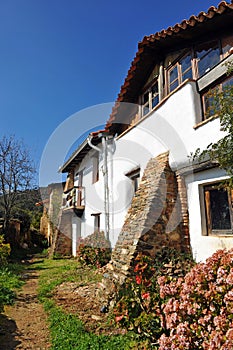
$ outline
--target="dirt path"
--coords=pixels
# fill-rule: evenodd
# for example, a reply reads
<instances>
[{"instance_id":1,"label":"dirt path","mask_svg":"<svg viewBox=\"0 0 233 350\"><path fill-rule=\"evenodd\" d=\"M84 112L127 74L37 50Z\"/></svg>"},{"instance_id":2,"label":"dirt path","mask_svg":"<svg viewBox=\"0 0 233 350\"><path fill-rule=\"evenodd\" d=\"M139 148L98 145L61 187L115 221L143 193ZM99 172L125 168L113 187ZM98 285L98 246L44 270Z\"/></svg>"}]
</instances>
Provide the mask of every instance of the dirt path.
<instances>
[{"instance_id":1,"label":"dirt path","mask_svg":"<svg viewBox=\"0 0 233 350\"><path fill-rule=\"evenodd\" d=\"M46 320L46 315L41 304L38 301L37 297L38 273L33 268L33 260L29 261L31 265L31 269L26 272L23 277L25 278L25 284L19 292L18 292L16 301L14 305L5 307L5 313L0 315L0 350L11 350L15 349L34 350L44 350L50 348L48 326Z\"/></svg>"}]
</instances>

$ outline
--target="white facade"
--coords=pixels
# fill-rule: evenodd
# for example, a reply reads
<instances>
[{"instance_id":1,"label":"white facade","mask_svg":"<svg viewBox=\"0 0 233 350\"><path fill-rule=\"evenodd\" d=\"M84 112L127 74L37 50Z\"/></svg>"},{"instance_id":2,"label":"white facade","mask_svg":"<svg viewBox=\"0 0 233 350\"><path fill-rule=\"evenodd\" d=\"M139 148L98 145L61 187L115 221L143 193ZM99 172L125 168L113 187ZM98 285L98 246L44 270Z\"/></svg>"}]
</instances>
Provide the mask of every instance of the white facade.
<instances>
[{"instance_id":1,"label":"white facade","mask_svg":"<svg viewBox=\"0 0 233 350\"><path fill-rule=\"evenodd\" d=\"M208 68L202 76L194 79L190 78L186 79L170 92L164 94L162 86L165 78L167 79L167 89L171 81L167 77L172 70L172 59L176 68L182 50L177 53L168 54L163 67L160 62L145 82L145 87L156 78L158 82L158 94L156 88L151 98L158 95L159 101L144 117L141 110L151 102L142 102L135 108L142 115L124 131L118 135L114 132L107 134L100 132L99 141L92 147L91 140L86 143L86 152L76 163L72 157L70 163L74 164L74 186L80 186L80 173L82 173L82 185L84 189L85 209L81 215L74 214L72 223L73 237L73 246L72 253L76 256L76 246L79 237L85 237L93 233L97 229L105 232L113 248L116 243L134 194L133 182L130 174L139 171L141 178L148 161L165 151L169 151L169 162L172 170L182 173L186 182L189 219L189 232L191 246L194 258L198 261L204 260L218 249L233 247L233 235L225 234L211 235L207 233L206 224L206 215L204 206L203 189L206 184L216 183L226 178L224 171L214 168L185 173L184 169L191 166L190 156L199 148L203 151L211 142L216 142L224 136L220 129L220 120L215 117L203 118L203 101L201 97L212 86L214 82L225 76L226 67L223 63L232 61L232 48L228 55L222 57L220 62ZM99 170L99 179L93 181L93 173L97 163ZM233 35L222 43L233 43ZM142 96L138 96L140 103L146 94L142 92ZM191 64L193 70L194 63L198 65L198 61ZM99 164L93 160L99 158ZM66 165L62 170L66 172ZM147 89L142 87L143 92ZM166 77L162 76L166 73Z\"/></svg>"},{"instance_id":2,"label":"white facade","mask_svg":"<svg viewBox=\"0 0 233 350\"><path fill-rule=\"evenodd\" d=\"M134 194L131 181L125 174L139 166L141 177L150 158L154 157L165 151L170 151L170 164L174 171L190 164L189 155L199 147L204 150L211 142L216 141L222 137L218 117L195 129L197 110L200 114L200 99L194 82L188 82L181 87L165 102L137 125L119 137L111 138L108 144L108 166L110 213L109 222L110 229L109 238L113 248L114 247L123 224L128 209ZM75 174L83 170L83 186L85 190L85 211L81 219L74 214L73 222L74 232L73 246L76 246L76 236L86 237L94 232L94 214L100 213L100 230L105 231L104 192L103 160L102 147L100 143L100 177L96 183L92 183L93 164L92 160L97 150L92 150L85 156L80 165L75 168ZM233 246L233 240L229 237L208 237L202 235L200 205L197 175L191 174L186 179L188 191L188 203L190 219L190 237L194 255L197 260L204 260L212 252L221 247ZM213 178L221 179L225 175L221 173L211 176L216 170L201 172L201 183L207 182ZM78 178L76 177L74 185L78 186ZM75 256L75 247L72 252Z\"/></svg>"}]
</instances>

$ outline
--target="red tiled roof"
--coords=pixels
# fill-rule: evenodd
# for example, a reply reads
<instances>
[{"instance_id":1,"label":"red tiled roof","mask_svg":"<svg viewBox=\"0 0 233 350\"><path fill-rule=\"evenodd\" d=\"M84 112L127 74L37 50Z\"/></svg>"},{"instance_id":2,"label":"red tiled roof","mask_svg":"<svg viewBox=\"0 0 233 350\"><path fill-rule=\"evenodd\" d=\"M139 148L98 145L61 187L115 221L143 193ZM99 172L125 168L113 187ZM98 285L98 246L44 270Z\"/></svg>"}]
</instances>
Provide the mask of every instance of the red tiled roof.
<instances>
[{"instance_id":1,"label":"red tiled roof","mask_svg":"<svg viewBox=\"0 0 233 350\"><path fill-rule=\"evenodd\" d=\"M175 24L172 28L171 26L166 29L156 33L149 36L145 36L141 42L139 44L139 48L144 47L142 46L147 45L148 42L155 42L156 40L160 40L160 38L165 38L174 34L176 34L182 30L186 30L189 27L194 27L197 23L201 23L205 21L206 20L211 19L216 15L220 15L226 11L228 9L229 9L233 10L233 5L232 1L231 4L224 1L223 1L219 3L218 7L211 6L206 13L202 11L197 16L193 15L187 20L183 20L180 24Z\"/></svg>"},{"instance_id":2,"label":"red tiled roof","mask_svg":"<svg viewBox=\"0 0 233 350\"><path fill-rule=\"evenodd\" d=\"M139 68L142 70L142 66L146 62L148 54L148 48L152 48L155 50L158 45L157 51L159 55L159 50L163 49L165 40L170 44L172 40L176 39L179 40L183 38L182 36L186 33L191 29L193 34L194 30L200 25L204 22L206 23L213 19L217 18L224 13L231 12L233 9L233 1L230 3L223 1L218 4L218 7L211 6L206 13L202 11L196 16L192 15L188 20L184 20L180 23L178 23L171 27L171 26L166 29L151 35L144 37L142 41L138 45L138 50L135 57L132 62L126 78L122 86L117 98L115 106L114 106L110 117L106 124L106 128L111 127L112 123L115 119L117 113L118 107L117 102L135 102L130 100L130 88L133 82L139 84L141 81L137 82L135 77L135 73ZM189 35L189 40L191 38ZM186 40L188 39L187 35Z\"/></svg>"},{"instance_id":3,"label":"red tiled roof","mask_svg":"<svg viewBox=\"0 0 233 350\"><path fill-rule=\"evenodd\" d=\"M100 130L89 133L94 137L96 137L101 133L105 133L109 131L105 129L107 128Z\"/></svg>"}]
</instances>

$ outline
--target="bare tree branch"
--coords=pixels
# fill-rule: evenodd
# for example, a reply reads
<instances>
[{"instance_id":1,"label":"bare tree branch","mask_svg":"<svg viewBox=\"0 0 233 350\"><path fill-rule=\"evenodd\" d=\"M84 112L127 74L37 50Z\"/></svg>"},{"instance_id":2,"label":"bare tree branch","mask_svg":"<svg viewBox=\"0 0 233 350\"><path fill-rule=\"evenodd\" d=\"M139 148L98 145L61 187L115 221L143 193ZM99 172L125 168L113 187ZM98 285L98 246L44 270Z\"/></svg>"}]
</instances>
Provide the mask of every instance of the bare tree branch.
<instances>
[{"instance_id":1,"label":"bare tree branch","mask_svg":"<svg viewBox=\"0 0 233 350\"><path fill-rule=\"evenodd\" d=\"M35 174L35 168L34 166L28 150L24 144L22 140L18 140L13 136L4 136L0 141L0 192L1 200L0 205L2 206L4 213L4 225L5 231L9 224L9 222L12 217L13 210L17 205L18 198L19 192L30 188Z\"/></svg>"}]
</instances>

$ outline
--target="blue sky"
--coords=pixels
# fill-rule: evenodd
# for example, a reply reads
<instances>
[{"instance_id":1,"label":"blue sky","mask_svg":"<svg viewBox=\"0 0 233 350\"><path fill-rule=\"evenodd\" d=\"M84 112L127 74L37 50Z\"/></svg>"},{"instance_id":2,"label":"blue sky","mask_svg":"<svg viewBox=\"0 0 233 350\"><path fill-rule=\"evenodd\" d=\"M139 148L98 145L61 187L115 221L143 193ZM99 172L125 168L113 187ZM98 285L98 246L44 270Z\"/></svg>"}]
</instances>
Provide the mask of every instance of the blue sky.
<instances>
[{"instance_id":1,"label":"blue sky","mask_svg":"<svg viewBox=\"0 0 233 350\"><path fill-rule=\"evenodd\" d=\"M81 110L92 106L111 102L115 100L137 50L137 44L145 35L149 35L187 19L193 14L197 14L201 11L205 11L212 5L217 5L220 1L212 0L193 1L189 0L171 1L161 1L149 0L145 2L137 0L113 1L101 0L97 1L91 0L0 0L0 113L1 119L0 138L4 135L15 134L17 138L22 138L28 146L35 161L38 165L42 153L50 136L59 125L70 116ZM77 127L77 140L83 130L90 130L90 124L80 117L80 131ZM93 127L104 123L108 116L96 114L93 118Z\"/></svg>"}]
</instances>

